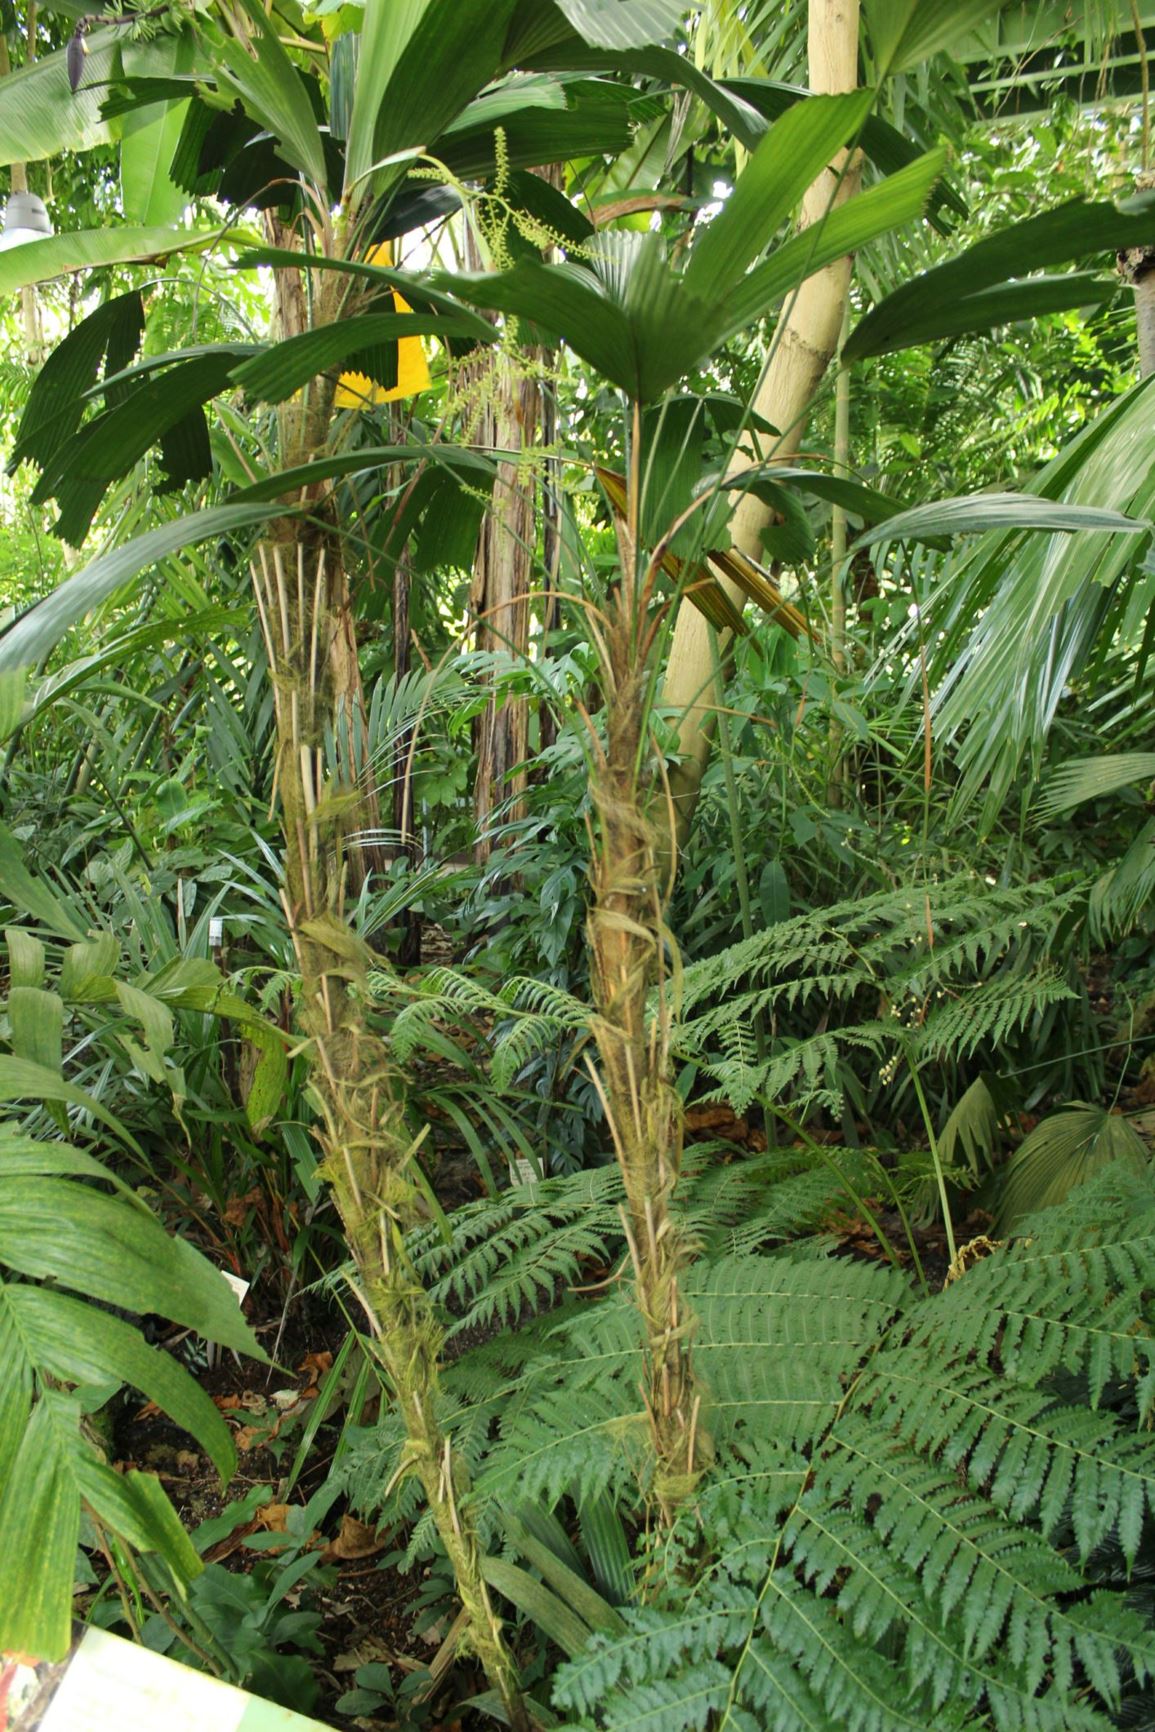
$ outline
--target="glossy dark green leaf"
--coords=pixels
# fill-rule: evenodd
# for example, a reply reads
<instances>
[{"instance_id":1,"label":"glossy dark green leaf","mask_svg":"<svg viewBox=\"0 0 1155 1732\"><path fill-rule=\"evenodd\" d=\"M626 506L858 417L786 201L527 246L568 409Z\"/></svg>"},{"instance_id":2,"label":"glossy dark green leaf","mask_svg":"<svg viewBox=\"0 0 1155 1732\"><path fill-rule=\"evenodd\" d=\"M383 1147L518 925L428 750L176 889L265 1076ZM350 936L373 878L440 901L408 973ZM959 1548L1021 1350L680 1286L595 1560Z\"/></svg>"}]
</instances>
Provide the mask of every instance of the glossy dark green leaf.
<instances>
[{"instance_id":1,"label":"glossy dark green leaf","mask_svg":"<svg viewBox=\"0 0 1155 1732\"><path fill-rule=\"evenodd\" d=\"M250 50L231 38L220 43L214 68L218 83L238 96L249 114L274 136L284 157L317 189L327 188L327 165L321 136L302 77L282 46L275 27L262 7L241 1L243 9L257 30Z\"/></svg>"},{"instance_id":2,"label":"glossy dark green leaf","mask_svg":"<svg viewBox=\"0 0 1155 1732\"><path fill-rule=\"evenodd\" d=\"M126 400L85 424L52 458L32 495L37 503L55 496L61 511L56 531L74 546L82 543L106 488L129 471L155 443L227 386L237 360L226 346L224 353L212 351L181 361L141 383Z\"/></svg>"},{"instance_id":3,"label":"glossy dark green leaf","mask_svg":"<svg viewBox=\"0 0 1155 1732\"><path fill-rule=\"evenodd\" d=\"M973 246L958 257L907 282L862 318L843 348L843 358L849 361L957 333L965 300L998 286L1020 283L1019 317L1028 316L1031 290L1024 274L1118 249L1155 243L1155 206L1136 199L1127 207L1074 201L1013 224ZM979 329L977 324L965 324L964 329ZM997 310L998 298L989 303Z\"/></svg>"},{"instance_id":4,"label":"glossy dark green leaf","mask_svg":"<svg viewBox=\"0 0 1155 1732\"><path fill-rule=\"evenodd\" d=\"M790 239L761 264L754 266L728 298L719 340L736 335L817 270L887 232L921 216L945 162L945 152L935 150L831 212L818 223Z\"/></svg>"},{"instance_id":5,"label":"glossy dark green leaf","mask_svg":"<svg viewBox=\"0 0 1155 1732\"><path fill-rule=\"evenodd\" d=\"M873 93L862 91L843 96L811 98L790 108L771 128L749 160L719 214L703 228L692 249L684 280L687 291L709 302L723 297L760 253L840 147L852 142L869 112Z\"/></svg>"},{"instance_id":6,"label":"glossy dark green leaf","mask_svg":"<svg viewBox=\"0 0 1155 1732\"><path fill-rule=\"evenodd\" d=\"M923 154L923 148L880 115L870 114L862 126L859 142L863 155L884 174L890 175L907 166ZM796 103L808 99L811 93L804 86L771 79L744 77L727 77L724 90L741 99L743 104L767 121L774 121ZM967 203L947 181L941 180L935 188L928 213L933 221L934 209L947 210L964 218L968 213Z\"/></svg>"},{"instance_id":7,"label":"glossy dark green leaf","mask_svg":"<svg viewBox=\"0 0 1155 1732\"><path fill-rule=\"evenodd\" d=\"M474 478L475 484L492 484L496 471L494 456L451 445L402 444L398 445L364 447L354 451L345 451L272 475L235 492L230 498L235 502L272 500L287 496L318 481L385 467L394 464L426 464L449 471L459 471Z\"/></svg>"},{"instance_id":8,"label":"glossy dark green leaf","mask_svg":"<svg viewBox=\"0 0 1155 1732\"><path fill-rule=\"evenodd\" d=\"M935 54L945 51L1005 7L1007 0L864 0L863 10L869 38L879 74L884 76L911 69Z\"/></svg>"},{"instance_id":9,"label":"glossy dark green leaf","mask_svg":"<svg viewBox=\"0 0 1155 1732\"><path fill-rule=\"evenodd\" d=\"M467 325L469 337L484 341L493 341L492 328L451 293L440 290L431 283L391 267L354 260L337 260L303 252L268 247L245 250L236 260L236 269L250 269L283 265L315 272L334 272L361 277L384 288L398 289L416 311L440 312Z\"/></svg>"},{"instance_id":10,"label":"glossy dark green leaf","mask_svg":"<svg viewBox=\"0 0 1155 1732\"><path fill-rule=\"evenodd\" d=\"M881 523L905 510L901 501L847 478L789 465L768 464L759 468L739 472L726 478L726 490L758 492L764 481L779 487L787 487L837 505L868 524Z\"/></svg>"},{"instance_id":11,"label":"glossy dark green leaf","mask_svg":"<svg viewBox=\"0 0 1155 1732\"><path fill-rule=\"evenodd\" d=\"M139 291L133 290L103 303L84 319L53 349L33 382L8 468L12 473L23 460L31 460L44 467L78 427L84 408L84 394L95 385L103 358L110 346L119 357L133 330L138 336L143 328L143 310Z\"/></svg>"},{"instance_id":12,"label":"glossy dark green leaf","mask_svg":"<svg viewBox=\"0 0 1155 1732\"><path fill-rule=\"evenodd\" d=\"M590 155L617 155L629 146L632 135L631 108L636 95L631 88L604 80L586 80L566 88L566 101L561 108L517 107L500 123L503 136L503 163L513 168L527 169L544 162L563 162ZM496 170L495 122L465 124L471 111L467 109L459 122L449 129L437 143L437 158L460 179L489 178Z\"/></svg>"},{"instance_id":13,"label":"glossy dark green leaf","mask_svg":"<svg viewBox=\"0 0 1155 1732\"><path fill-rule=\"evenodd\" d=\"M400 0L393 4L368 7L361 37L346 156L346 192L361 195L372 185L382 194L404 177L407 165L399 162L378 170L384 160L415 147L429 147L499 70L515 0L488 0L483 8L460 4L462 0Z\"/></svg>"},{"instance_id":14,"label":"glossy dark green leaf","mask_svg":"<svg viewBox=\"0 0 1155 1732\"><path fill-rule=\"evenodd\" d=\"M1119 281L1088 272L1057 276L1033 277L983 290L960 299L951 307L937 307L933 299L915 313L900 333L894 333L881 349L857 352L881 353L902 350L923 342L937 342L972 333L988 332L1002 325L1024 321L1068 310L1101 306L1119 292Z\"/></svg>"},{"instance_id":15,"label":"glossy dark green leaf","mask_svg":"<svg viewBox=\"0 0 1155 1732\"><path fill-rule=\"evenodd\" d=\"M370 353L375 345L392 345L405 336L474 336L472 322L442 313L368 313L290 337L233 369L232 381L257 398L274 402L282 402L319 373L352 365L356 359ZM487 333L490 340L496 339L491 327Z\"/></svg>"},{"instance_id":16,"label":"glossy dark green leaf","mask_svg":"<svg viewBox=\"0 0 1155 1732\"><path fill-rule=\"evenodd\" d=\"M763 116L747 100L738 80L727 80L725 84L710 78L689 56L658 45L629 51L598 49L573 37L563 42L553 42L519 60L518 64L531 65L546 70L566 70L621 73L627 77L654 79L675 89L685 89L698 98L740 145L752 152L767 129Z\"/></svg>"}]
</instances>

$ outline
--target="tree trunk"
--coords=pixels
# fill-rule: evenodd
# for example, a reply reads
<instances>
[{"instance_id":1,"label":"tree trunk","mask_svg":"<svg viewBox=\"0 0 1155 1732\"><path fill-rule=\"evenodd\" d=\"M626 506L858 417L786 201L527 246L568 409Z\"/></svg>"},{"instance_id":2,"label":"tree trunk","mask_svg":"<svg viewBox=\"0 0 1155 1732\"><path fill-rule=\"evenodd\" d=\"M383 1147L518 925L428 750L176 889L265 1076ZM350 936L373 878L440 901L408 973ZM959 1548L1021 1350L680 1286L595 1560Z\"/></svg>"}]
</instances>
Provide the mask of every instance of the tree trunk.
<instances>
[{"instance_id":1,"label":"tree trunk","mask_svg":"<svg viewBox=\"0 0 1155 1732\"><path fill-rule=\"evenodd\" d=\"M366 976L375 959L346 919L348 828L359 807L347 786L326 776L326 735L352 686L348 654L350 609L338 524L324 483L285 503L309 511L277 521L257 550L251 573L273 681L277 746L276 776L285 845L283 903L300 973L299 1024L307 1046L324 1176L332 1187L356 1270L355 1290L406 1427L407 1445L401 1466L421 1482L452 1568L467 1621L467 1637L517 1732L529 1727L512 1662L484 1580L476 1531L463 1498L468 1476L439 1424L438 1369L442 1335L429 1299L407 1256L404 1234L422 1218L421 1192L412 1175L417 1146L406 1124L403 1086L384 1039L371 1023ZM318 378L281 409L281 458L286 468L296 466L325 449L332 413L333 382ZM301 272L281 268L275 272L278 336L289 337L308 327ZM358 290L335 272L318 277L311 323L320 326L350 315Z\"/></svg>"},{"instance_id":2,"label":"tree trunk","mask_svg":"<svg viewBox=\"0 0 1155 1732\"><path fill-rule=\"evenodd\" d=\"M1118 259L1121 276L1133 286L1136 314L1136 330L1140 377L1145 378L1155 371L1155 248L1132 248L1120 253ZM1135 180L1135 191L1150 190L1155 183L1155 176L1145 167Z\"/></svg>"},{"instance_id":3,"label":"tree trunk","mask_svg":"<svg viewBox=\"0 0 1155 1732\"><path fill-rule=\"evenodd\" d=\"M847 256L807 279L784 309L775 336L772 355L755 400L755 411L782 432L773 442L747 435L732 461L732 470L747 467L751 460L789 462L800 446L807 409L836 351L851 277L852 259ZM711 748L714 717L720 698L707 620L685 601L679 608L669 657L662 702L679 714L680 761L670 776L677 844L685 844ZM808 30L809 82L812 92L833 94L857 87L859 0L810 0ZM807 191L799 224L806 228L858 191L860 165L842 153ZM740 496L731 523L732 539L739 550L757 561L763 557L762 532L772 521L772 511L750 493ZM743 597L717 570L714 575L740 607Z\"/></svg>"},{"instance_id":4,"label":"tree trunk","mask_svg":"<svg viewBox=\"0 0 1155 1732\"><path fill-rule=\"evenodd\" d=\"M605 610L605 630L597 633L606 715L605 747L591 727L591 796L598 820L591 861L592 904L588 923L595 1038L601 1063L594 1076L602 1096L626 1193L625 1225L645 1343L643 1390L653 1447L653 1497L667 1523L692 1491L710 1449L699 1414L690 1355L690 1323L678 1287L689 1252L671 1208L682 1157L681 1105L671 1080L670 1043L672 1015L665 906L668 878L661 872L650 810L654 793L644 760L648 755L649 663L658 629L650 618L656 567L639 573L637 522L639 418L635 412L629 522L618 525L621 577Z\"/></svg>"},{"instance_id":5,"label":"tree trunk","mask_svg":"<svg viewBox=\"0 0 1155 1732\"><path fill-rule=\"evenodd\" d=\"M523 462L500 462L491 505L483 520L475 560L471 607L477 625L476 648L526 658L529 650L529 602L536 543L535 482L532 470ZM509 817L519 816L526 782L525 763L528 751L528 705L524 697L499 699L494 693L474 727L478 761L475 791L476 859L483 865L493 848L489 827L495 807L512 800ZM541 388L537 380L523 372L499 349L481 364L492 370L479 440L485 448L522 453L534 445L541 414Z\"/></svg>"}]
</instances>

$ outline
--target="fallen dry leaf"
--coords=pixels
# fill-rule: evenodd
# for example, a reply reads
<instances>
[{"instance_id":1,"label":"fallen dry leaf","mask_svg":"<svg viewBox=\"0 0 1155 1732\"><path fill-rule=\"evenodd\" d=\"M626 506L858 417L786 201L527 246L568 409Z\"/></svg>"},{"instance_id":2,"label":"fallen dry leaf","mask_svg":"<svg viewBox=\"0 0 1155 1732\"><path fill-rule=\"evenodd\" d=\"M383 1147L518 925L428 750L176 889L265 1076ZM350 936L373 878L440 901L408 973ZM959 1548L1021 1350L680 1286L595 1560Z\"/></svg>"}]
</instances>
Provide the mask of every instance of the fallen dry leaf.
<instances>
[{"instance_id":1,"label":"fallen dry leaf","mask_svg":"<svg viewBox=\"0 0 1155 1732\"><path fill-rule=\"evenodd\" d=\"M298 1373L307 1373L310 1382L317 1382L331 1370L333 1362L333 1352L326 1350L307 1353L297 1368Z\"/></svg>"},{"instance_id":2,"label":"fallen dry leaf","mask_svg":"<svg viewBox=\"0 0 1155 1732\"><path fill-rule=\"evenodd\" d=\"M376 1529L360 1522L353 1516L346 1514L342 1516L339 1532L325 1547L322 1556L324 1562L343 1560L348 1561L369 1557L384 1549L385 1537L379 1537Z\"/></svg>"},{"instance_id":3,"label":"fallen dry leaf","mask_svg":"<svg viewBox=\"0 0 1155 1732\"><path fill-rule=\"evenodd\" d=\"M229 1197L222 1218L224 1223L234 1226L244 1226L249 1210L259 1206L262 1199L259 1188L254 1188L247 1193Z\"/></svg>"}]
</instances>

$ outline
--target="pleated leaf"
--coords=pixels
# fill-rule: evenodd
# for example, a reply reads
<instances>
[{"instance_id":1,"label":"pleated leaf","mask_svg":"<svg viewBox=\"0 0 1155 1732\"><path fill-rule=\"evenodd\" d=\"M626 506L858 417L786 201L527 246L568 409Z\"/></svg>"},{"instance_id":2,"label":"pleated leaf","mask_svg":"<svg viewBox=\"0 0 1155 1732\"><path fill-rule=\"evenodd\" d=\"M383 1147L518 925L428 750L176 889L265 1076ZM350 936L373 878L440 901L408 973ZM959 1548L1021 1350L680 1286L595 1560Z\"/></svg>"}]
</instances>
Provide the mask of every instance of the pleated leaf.
<instances>
[{"instance_id":1,"label":"pleated leaf","mask_svg":"<svg viewBox=\"0 0 1155 1732\"><path fill-rule=\"evenodd\" d=\"M0 1192L0 1262L35 1280L49 1279L72 1290L140 1314L157 1313L236 1350L263 1357L231 1291L218 1272L187 1242L169 1237L149 1213L81 1184L59 1178L5 1177Z\"/></svg>"}]
</instances>

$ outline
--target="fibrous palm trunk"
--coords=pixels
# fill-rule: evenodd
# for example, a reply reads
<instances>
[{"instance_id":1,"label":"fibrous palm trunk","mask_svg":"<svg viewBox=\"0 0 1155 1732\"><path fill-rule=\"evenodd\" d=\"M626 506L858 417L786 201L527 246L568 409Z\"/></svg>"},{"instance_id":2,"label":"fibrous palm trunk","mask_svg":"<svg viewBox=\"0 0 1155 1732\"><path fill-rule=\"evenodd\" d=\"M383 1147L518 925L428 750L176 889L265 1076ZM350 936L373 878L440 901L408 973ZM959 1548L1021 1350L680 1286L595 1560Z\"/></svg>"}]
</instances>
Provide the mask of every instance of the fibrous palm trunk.
<instances>
[{"instance_id":1,"label":"fibrous palm trunk","mask_svg":"<svg viewBox=\"0 0 1155 1732\"><path fill-rule=\"evenodd\" d=\"M692 1369L689 1320L679 1287L689 1250L672 1208L682 1153L682 1120L670 1068L670 940L664 917L666 893L658 857L646 724L650 708L651 656L657 628L649 617L655 572L639 573L635 504L628 523L619 524L621 574L597 637L606 709L605 744L594 736L591 796L598 821L591 866L593 897L589 925L599 1084L626 1192L625 1225L645 1339L643 1391L653 1447L653 1495L663 1519L670 1521L695 1484L708 1451ZM635 465L630 497L636 502L638 482Z\"/></svg>"},{"instance_id":2,"label":"fibrous palm trunk","mask_svg":"<svg viewBox=\"0 0 1155 1732\"><path fill-rule=\"evenodd\" d=\"M326 735L333 725L338 641L347 629L348 591L332 504L320 490L292 500L256 552L252 573L274 689L277 748L276 778L285 844L283 902L300 972L299 1022L308 1055L325 1176L332 1188L354 1262L356 1287L376 1352L389 1378L408 1435L402 1469L418 1476L452 1567L467 1622L467 1638L519 1732L528 1726L513 1664L485 1584L475 1527L465 1501L466 1474L438 1420L438 1372L442 1336L433 1309L406 1253L405 1233L421 1216L420 1190L413 1178L415 1147L405 1120L403 1085L369 1010L367 971L375 960L346 919L347 865L345 833L358 801L349 788L327 774ZM308 461L324 450L332 414L332 386L317 380L281 413L281 449L286 468ZM288 337L305 328L306 306L296 271L277 271L280 335ZM317 291L312 323L325 324L349 311L335 273Z\"/></svg>"}]
</instances>

